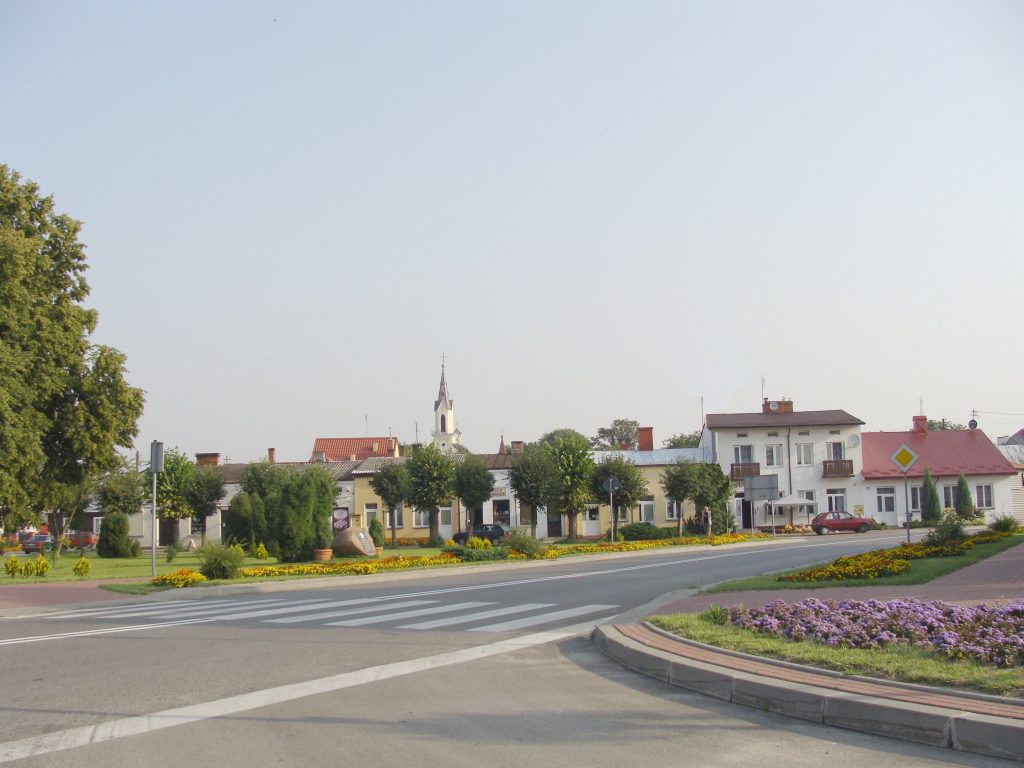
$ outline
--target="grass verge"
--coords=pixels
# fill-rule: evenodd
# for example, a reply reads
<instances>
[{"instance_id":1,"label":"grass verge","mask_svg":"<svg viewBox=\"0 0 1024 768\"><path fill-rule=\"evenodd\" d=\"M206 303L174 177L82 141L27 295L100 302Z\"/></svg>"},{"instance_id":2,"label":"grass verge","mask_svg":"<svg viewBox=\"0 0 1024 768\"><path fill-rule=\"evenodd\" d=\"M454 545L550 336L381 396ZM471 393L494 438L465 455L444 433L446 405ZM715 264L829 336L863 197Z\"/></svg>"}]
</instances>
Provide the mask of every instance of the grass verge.
<instances>
[{"instance_id":1,"label":"grass verge","mask_svg":"<svg viewBox=\"0 0 1024 768\"><path fill-rule=\"evenodd\" d=\"M1009 696L1024 696L1024 668L997 669L968 660L951 660L922 649L897 646L876 650L833 648L809 641L789 641L773 636L725 625L715 624L695 614L669 614L646 618L649 622L665 630L702 643L755 655L838 671L846 675L859 675L926 685L965 689L996 695Z\"/></svg>"},{"instance_id":2,"label":"grass verge","mask_svg":"<svg viewBox=\"0 0 1024 768\"><path fill-rule=\"evenodd\" d=\"M911 561L911 571L901 574L870 579L855 579L809 582L790 582L777 580L780 575L795 573L827 565L830 561L774 574L769 574L723 582L707 588L705 592L712 593L754 590L809 590L840 586L846 587L871 586L910 585L922 584L980 561L1024 542L1024 534L1015 534L999 541L977 545L960 556L940 558L928 558Z\"/></svg>"}]
</instances>

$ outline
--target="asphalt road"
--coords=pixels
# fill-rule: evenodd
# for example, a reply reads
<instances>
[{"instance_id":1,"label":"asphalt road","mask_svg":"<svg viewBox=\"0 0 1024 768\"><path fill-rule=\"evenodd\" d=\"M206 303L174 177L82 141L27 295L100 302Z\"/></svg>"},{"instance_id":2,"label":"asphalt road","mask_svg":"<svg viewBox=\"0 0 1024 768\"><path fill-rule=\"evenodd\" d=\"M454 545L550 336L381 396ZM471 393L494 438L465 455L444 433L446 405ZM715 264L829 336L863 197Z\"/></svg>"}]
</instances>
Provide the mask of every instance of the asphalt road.
<instances>
[{"instance_id":1,"label":"asphalt road","mask_svg":"<svg viewBox=\"0 0 1024 768\"><path fill-rule=\"evenodd\" d=\"M636 619L670 597L722 579L783 569L897 542L899 533L879 532L698 551L677 549L564 561L302 583L286 582L246 589L166 593L147 599L0 620L0 654L5 702L0 711L0 758L38 766L135 764L143 766L296 764L325 759L375 765L414 762L421 765L619 765L639 758L651 765L687 764L686 755L706 765L819 765L823 758L840 765L1006 764L807 724L725 705L640 678L597 655L583 634L596 623Z\"/></svg>"}]
</instances>

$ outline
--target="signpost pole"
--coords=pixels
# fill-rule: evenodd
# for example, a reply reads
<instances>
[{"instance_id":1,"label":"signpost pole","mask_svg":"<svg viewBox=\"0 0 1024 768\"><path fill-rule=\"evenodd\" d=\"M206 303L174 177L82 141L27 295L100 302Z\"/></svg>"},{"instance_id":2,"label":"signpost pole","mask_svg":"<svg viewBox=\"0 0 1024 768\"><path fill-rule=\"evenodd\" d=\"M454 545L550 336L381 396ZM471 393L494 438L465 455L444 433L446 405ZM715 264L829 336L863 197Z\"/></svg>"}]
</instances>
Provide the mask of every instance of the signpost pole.
<instances>
[{"instance_id":1,"label":"signpost pole","mask_svg":"<svg viewBox=\"0 0 1024 768\"><path fill-rule=\"evenodd\" d=\"M909 447L906 443L902 443L890 457L891 462L901 471L904 480L905 502L905 521L907 532L907 545L911 543L910 525L911 521L911 514L909 502L908 479L908 474L910 469L919 458L918 454Z\"/></svg>"},{"instance_id":2,"label":"signpost pole","mask_svg":"<svg viewBox=\"0 0 1024 768\"><path fill-rule=\"evenodd\" d=\"M150 471L152 479L151 533L152 537L151 546L151 574L155 579L156 573L157 522L156 506L157 476L162 470L164 459L162 442L153 440L151 444L151 452Z\"/></svg>"},{"instance_id":3,"label":"signpost pole","mask_svg":"<svg viewBox=\"0 0 1024 768\"><path fill-rule=\"evenodd\" d=\"M910 531L911 527L911 512L909 502L908 480L906 470L904 473L905 507L905 517L907 533L907 544L910 545L911 541Z\"/></svg>"}]
</instances>

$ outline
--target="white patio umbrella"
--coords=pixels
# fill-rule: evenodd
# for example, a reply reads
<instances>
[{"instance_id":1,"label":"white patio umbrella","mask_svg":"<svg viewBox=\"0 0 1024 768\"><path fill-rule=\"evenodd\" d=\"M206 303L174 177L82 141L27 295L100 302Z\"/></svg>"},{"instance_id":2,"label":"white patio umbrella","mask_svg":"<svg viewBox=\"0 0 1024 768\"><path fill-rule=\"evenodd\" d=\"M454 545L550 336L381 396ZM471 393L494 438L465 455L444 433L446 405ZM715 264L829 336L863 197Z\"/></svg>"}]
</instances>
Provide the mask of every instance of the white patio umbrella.
<instances>
[{"instance_id":1,"label":"white patio umbrella","mask_svg":"<svg viewBox=\"0 0 1024 768\"><path fill-rule=\"evenodd\" d=\"M804 506L815 506L817 502L794 494L790 494L772 502L773 506L778 507L790 507L790 522L793 522L793 508ZM810 518L810 514L808 511L808 521Z\"/></svg>"}]
</instances>

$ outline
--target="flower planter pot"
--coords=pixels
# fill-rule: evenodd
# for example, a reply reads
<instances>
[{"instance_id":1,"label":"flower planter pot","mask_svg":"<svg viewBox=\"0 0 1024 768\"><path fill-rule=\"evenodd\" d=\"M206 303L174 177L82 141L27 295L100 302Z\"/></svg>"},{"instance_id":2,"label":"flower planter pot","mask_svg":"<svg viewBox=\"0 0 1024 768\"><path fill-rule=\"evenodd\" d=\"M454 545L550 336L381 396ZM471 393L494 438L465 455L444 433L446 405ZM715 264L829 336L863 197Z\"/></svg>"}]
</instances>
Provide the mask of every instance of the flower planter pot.
<instances>
[{"instance_id":1,"label":"flower planter pot","mask_svg":"<svg viewBox=\"0 0 1024 768\"><path fill-rule=\"evenodd\" d=\"M383 547L375 547L377 557L381 557L383 552Z\"/></svg>"},{"instance_id":2,"label":"flower planter pot","mask_svg":"<svg viewBox=\"0 0 1024 768\"><path fill-rule=\"evenodd\" d=\"M331 560L333 553L332 549L328 548L324 549L315 549L313 554L315 562L326 562Z\"/></svg>"}]
</instances>

